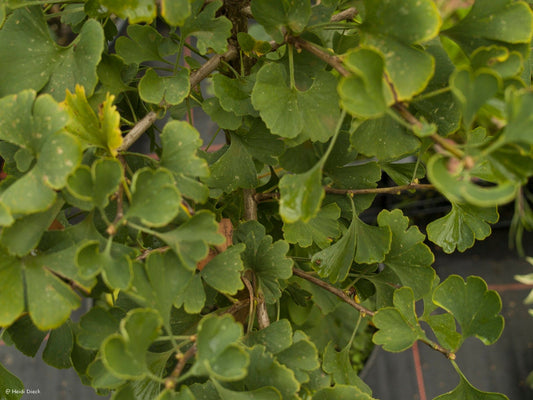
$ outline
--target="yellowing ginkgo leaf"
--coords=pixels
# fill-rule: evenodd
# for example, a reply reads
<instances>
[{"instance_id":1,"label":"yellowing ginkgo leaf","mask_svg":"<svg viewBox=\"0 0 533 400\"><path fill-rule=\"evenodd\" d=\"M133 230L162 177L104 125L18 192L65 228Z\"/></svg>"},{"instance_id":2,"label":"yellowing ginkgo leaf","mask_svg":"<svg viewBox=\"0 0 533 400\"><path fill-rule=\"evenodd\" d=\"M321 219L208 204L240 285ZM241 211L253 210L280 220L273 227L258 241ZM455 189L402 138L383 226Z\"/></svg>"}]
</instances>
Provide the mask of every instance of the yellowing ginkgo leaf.
<instances>
[{"instance_id":1,"label":"yellowing ginkgo leaf","mask_svg":"<svg viewBox=\"0 0 533 400\"><path fill-rule=\"evenodd\" d=\"M75 94L67 90L65 101L62 104L70 118L65 129L83 140L88 147L93 146L99 147L108 151L111 155L116 156L118 147L122 144L122 137L120 127L120 115L113 104L114 100L114 95L107 94L105 101L99 105L97 114L88 102L85 94L85 90L81 85L76 85Z\"/></svg>"}]
</instances>

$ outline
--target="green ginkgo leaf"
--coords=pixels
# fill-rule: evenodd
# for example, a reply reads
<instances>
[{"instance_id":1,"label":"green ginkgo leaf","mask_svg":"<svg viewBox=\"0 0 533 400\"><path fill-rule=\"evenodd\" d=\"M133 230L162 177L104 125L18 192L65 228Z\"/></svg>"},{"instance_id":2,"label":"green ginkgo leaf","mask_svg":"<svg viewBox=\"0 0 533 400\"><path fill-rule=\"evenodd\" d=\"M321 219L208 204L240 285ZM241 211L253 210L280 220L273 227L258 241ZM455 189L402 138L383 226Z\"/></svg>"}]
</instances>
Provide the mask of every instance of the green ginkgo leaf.
<instances>
[{"instance_id":1,"label":"green ginkgo leaf","mask_svg":"<svg viewBox=\"0 0 533 400\"><path fill-rule=\"evenodd\" d=\"M169 38L165 38L155 29L149 25L130 24L127 29L128 36L120 36L116 42L116 50L118 55L123 58L126 64L139 64L146 61L155 60L164 61L164 57L169 55L177 51L177 45L172 42Z\"/></svg>"},{"instance_id":2,"label":"green ginkgo leaf","mask_svg":"<svg viewBox=\"0 0 533 400\"><path fill-rule=\"evenodd\" d=\"M74 90L76 84L84 86L88 94L92 94L97 82L97 76L96 69L101 57L104 46L104 34L102 26L95 19L89 19L82 27L77 38L67 47L58 46L52 38L40 6L19 8L10 15L0 31L0 40L3 44L0 48L0 74L11 77L0 81L0 97L10 94L17 93L25 89L41 90L52 95L58 101L65 99L65 89Z\"/></svg>"},{"instance_id":3,"label":"green ginkgo leaf","mask_svg":"<svg viewBox=\"0 0 533 400\"><path fill-rule=\"evenodd\" d=\"M112 334L104 341L101 348L102 360L107 370L112 374L117 377L125 379L138 379L146 376L149 372L146 360L147 351L150 345L158 335L162 322L161 318L156 311L151 309L135 308L127 313L126 317L121 320L119 333Z\"/></svg>"},{"instance_id":4,"label":"green ginkgo leaf","mask_svg":"<svg viewBox=\"0 0 533 400\"><path fill-rule=\"evenodd\" d=\"M110 196L116 191L120 183L122 176L122 168L120 162L114 159L97 159L90 168L84 165L80 166L68 179L67 184L67 188L71 194L82 201L91 203L89 210L95 207L102 209L108 205Z\"/></svg>"},{"instance_id":5,"label":"green ginkgo leaf","mask_svg":"<svg viewBox=\"0 0 533 400\"><path fill-rule=\"evenodd\" d=\"M474 336L481 340L485 345L489 345L495 342L500 336L503 330L504 324L504 318L499 314L502 306L501 299L496 291L487 289L487 285L481 278L473 276L469 276L465 282L462 278L456 275L451 275L435 289L433 296L433 301L438 305L451 313L455 318L461 327L461 333L463 340L470 336Z\"/></svg>"},{"instance_id":6,"label":"green ginkgo leaf","mask_svg":"<svg viewBox=\"0 0 533 400\"><path fill-rule=\"evenodd\" d=\"M190 0L163 0L161 3L161 15L169 25L174 26L182 26L191 13Z\"/></svg>"},{"instance_id":7,"label":"green ginkgo leaf","mask_svg":"<svg viewBox=\"0 0 533 400\"><path fill-rule=\"evenodd\" d=\"M56 199L56 190L60 189L66 185L67 178L70 174L79 164L81 160L81 147L76 138L64 131L67 115L49 95L44 95L37 97L34 91L24 91L16 95L3 97L0 101L0 139L13 144L25 150L29 157L37 159L30 170L0 193L0 201L11 214L27 214L44 211L50 208Z\"/></svg>"},{"instance_id":8,"label":"green ginkgo leaf","mask_svg":"<svg viewBox=\"0 0 533 400\"><path fill-rule=\"evenodd\" d=\"M445 394L438 396L433 400L453 400L457 399L480 400L509 400L507 396L498 393L488 392L481 391L472 386L468 380L464 376L460 370L456 366L456 370L460 377L460 381L457 387L451 391Z\"/></svg>"},{"instance_id":9,"label":"green ginkgo leaf","mask_svg":"<svg viewBox=\"0 0 533 400\"><path fill-rule=\"evenodd\" d=\"M450 28L444 31L444 34L450 37L455 41L469 54L473 53L477 48L494 44L500 45L506 44L510 47L517 44L529 44L531 40L533 32L533 14L528 4L523 1L501 0L502 1L482 0L475 2L467 16Z\"/></svg>"},{"instance_id":10,"label":"green ginkgo leaf","mask_svg":"<svg viewBox=\"0 0 533 400\"><path fill-rule=\"evenodd\" d=\"M352 73L348 76L342 78L338 86L338 92L344 109L354 116L367 118L374 117L379 117L384 115L389 105L393 103L393 94L383 78L385 65L385 62L382 55L378 52L369 48L358 48L347 53L344 58L344 66Z\"/></svg>"},{"instance_id":11,"label":"green ginkgo leaf","mask_svg":"<svg viewBox=\"0 0 533 400\"><path fill-rule=\"evenodd\" d=\"M176 181L177 186L183 195L196 201L203 202L207 200L208 190L197 178L205 178L209 176L209 170L206 161L197 155L197 151L202 143L199 132L191 125L183 121L171 121L166 124L160 137L162 142L163 148L160 162L162 167L166 168L172 172Z\"/></svg>"},{"instance_id":12,"label":"green ginkgo leaf","mask_svg":"<svg viewBox=\"0 0 533 400\"><path fill-rule=\"evenodd\" d=\"M340 209L336 204L332 203L325 206L320 209L315 217L311 218L307 223L300 220L293 223L284 223L283 228L285 240L291 243L297 243L302 247L308 247L315 243L321 248L325 248L330 244L331 240L337 238L340 232L339 227L338 220L340 216Z\"/></svg>"},{"instance_id":13,"label":"green ginkgo leaf","mask_svg":"<svg viewBox=\"0 0 533 400\"><path fill-rule=\"evenodd\" d=\"M457 69L452 75L450 79L450 86L453 93L462 106L464 124L469 130L480 107L495 95L501 85L500 79L496 73L488 69L481 69L474 72L466 69Z\"/></svg>"},{"instance_id":14,"label":"green ginkgo leaf","mask_svg":"<svg viewBox=\"0 0 533 400\"><path fill-rule=\"evenodd\" d=\"M451 253L456 250L463 252L474 245L475 240L482 240L491 234L491 228L489 223L497 223L499 216L496 207L482 208L464 204L452 203L452 209L447 215L436 220L427 225L428 239L441 247L447 253Z\"/></svg>"},{"instance_id":15,"label":"green ginkgo leaf","mask_svg":"<svg viewBox=\"0 0 533 400\"><path fill-rule=\"evenodd\" d=\"M234 321L232 317L228 315L220 317L210 315L205 318L199 323L196 343L197 347L197 355L196 360L191 369L192 374L200 376L210 376L218 380L229 381L235 381L241 379L246 376L248 366L250 362L250 358L238 342L243 333L242 326Z\"/></svg>"},{"instance_id":16,"label":"green ginkgo leaf","mask_svg":"<svg viewBox=\"0 0 533 400\"><path fill-rule=\"evenodd\" d=\"M321 202L326 194L322 185L322 163L319 162L307 172L300 174L287 174L282 177L279 183L280 195L280 215L285 223L294 223L298 221L305 223L317 215L320 209Z\"/></svg>"},{"instance_id":17,"label":"green ginkgo leaf","mask_svg":"<svg viewBox=\"0 0 533 400\"><path fill-rule=\"evenodd\" d=\"M394 307L386 307L379 309L373 317L373 321L378 330L373 337L374 344L382 345L385 350L393 352L401 352L411 347L417 339L427 339L424 332L420 326L415 311L414 295L411 288L406 287L395 290L393 301Z\"/></svg>"},{"instance_id":18,"label":"green ginkgo leaf","mask_svg":"<svg viewBox=\"0 0 533 400\"><path fill-rule=\"evenodd\" d=\"M438 34L441 22L438 10L434 2L430 0L388 0L378 3L369 0L365 2L366 15L361 28L364 33L362 41L365 45L378 50L384 57L386 71L394 90L396 101L405 100L422 91L431 79L434 69L434 59L430 54L414 46L431 39Z\"/></svg>"},{"instance_id":19,"label":"green ginkgo leaf","mask_svg":"<svg viewBox=\"0 0 533 400\"><path fill-rule=\"evenodd\" d=\"M403 286L410 287L413 291L416 301L431 290L433 280L435 276L435 272L431 265L434 261L434 257L429 247L423 243L425 236L414 226L408 227L409 220L403 214L400 210L394 210L391 212L383 209L378 216L378 224L381 226L388 226L392 233L391 249L387 254L383 263L395 273L398 277Z\"/></svg>"},{"instance_id":20,"label":"green ginkgo leaf","mask_svg":"<svg viewBox=\"0 0 533 400\"><path fill-rule=\"evenodd\" d=\"M311 140L325 142L334 134L340 113L336 88L337 81L332 74L323 71L318 73L309 89L305 91L289 87L287 83L288 79L285 67L278 63L268 63L263 66L256 75L256 81L252 93L252 104L259 112L262 119L273 134L286 138L294 138L300 135Z\"/></svg>"},{"instance_id":21,"label":"green ginkgo leaf","mask_svg":"<svg viewBox=\"0 0 533 400\"><path fill-rule=\"evenodd\" d=\"M184 23L181 29L182 40L191 35L196 37L197 41L197 47L201 54L205 54L210 47L217 53L221 53L227 50L227 40L231 35L232 23L224 16L220 16L216 17L217 10L222 6L222 0L216 0L206 4L201 0L193 0L191 3L191 14Z\"/></svg>"},{"instance_id":22,"label":"green ginkgo leaf","mask_svg":"<svg viewBox=\"0 0 533 400\"><path fill-rule=\"evenodd\" d=\"M128 289L133 278L132 263L131 256L133 252L128 247L116 245L114 246L108 245L101 251L101 242L92 240L81 245L78 250L76 256L76 261L81 277L88 279L94 277L101 272L104 280L109 287L116 289Z\"/></svg>"},{"instance_id":23,"label":"green ginkgo leaf","mask_svg":"<svg viewBox=\"0 0 533 400\"><path fill-rule=\"evenodd\" d=\"M177 254L185 267L192 271L196 269L197 263L207 257L209 249L209 245L219 245L225 242L225 238L218 231L218 225L213 214L205 209L195 214L177 228L170 231L153 233L158 237L169 245L173 251Z\"/></svg>"},{"instance_id":24,"label":"green ginkgo leaf","mask_svg":"<svg viewBox=\"0 0 533 400\"><path fill-rule=\"evenodd\" d=\"M139 219L145 226L156 227L164 226L169 223L178 213L180 209L181 199L181 195L175 184L174 179L171 172L162 168L155 170L145 168L137 171L133 177L131 188L132 193L130 206L125 214L126 219L134 218Z\"/></svg>"},{"instance_id":25,"label":"green ginkgo leaf","mask_svg":"<svg viewBox=\"0 0 533 400\"><path fill-rule=\"evenodd\" d=\"M311 6L309 1L305 0L297 0L289 2L282 0L256 0L251 5L251 10L254 17L277 42L281 43L283 39L283 28L286 28L295 33L301 33L306 26L311 15Z\"/></svg>"},{"instance_id":26,"label":"green ginkgo leaf","mask_svg":"<svg viewBox=\"0 0 533 400\"><path fill-rule=\"evenodd\" d=\"M139 95L145 102L156 104L165 104L176 105L181 103L189 94L190 89L189 78L189 72L187 69L183 69L174 75L170 76L161 76L157 74L154 69L149 68L139 82Z\"/></svg>"},{"instance_id":27,"label":"green ginkgo leaf","mask_svg":"<svg viewBox=\"0 0 533 400\"><path fill-rule=\"evenodd\" d=\"M129 20L131 24L135 24L141 22L151 23L157 14L157 8L154 0L99 0L100 5L106 8L110 12L114 13L121 18Z\"/></svg>"},{"instance_id":28,"label":"green ginkgo leaf","mask_svg":"<svg viewBox=\"0 0 533 400\"><path fill-rule=\"evenodd\" d=\"M253 271L263 292L266 302L272 304L281 296L280 281L291 277L293 261L285 256L290 248L287 242L280 240L273 243L272 236L266 234L265 227L256 221L249 221L240 225L234 236L234 241L246 244L246 248L242 255L243 261L245 268Z\"/></svg>"}]
</instances>

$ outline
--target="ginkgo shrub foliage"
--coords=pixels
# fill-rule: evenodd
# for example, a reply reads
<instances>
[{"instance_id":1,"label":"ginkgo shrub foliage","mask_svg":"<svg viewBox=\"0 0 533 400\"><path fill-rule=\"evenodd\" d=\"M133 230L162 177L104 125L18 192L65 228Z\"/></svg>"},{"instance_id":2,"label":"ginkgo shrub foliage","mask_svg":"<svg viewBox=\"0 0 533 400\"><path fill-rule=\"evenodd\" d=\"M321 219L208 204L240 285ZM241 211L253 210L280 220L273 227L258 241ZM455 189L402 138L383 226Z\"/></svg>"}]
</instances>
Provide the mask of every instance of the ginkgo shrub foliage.
<instances>
[{"instance_id":1,"label":"ginkgo shrub foliage","mask_svg":"<svg viewBox=\"0 0 533 400\"><path fill-rule=\"evenodd\" d=\"M53 1L0 0L0 152L6 177L0 183L0 325L2 341L33 357L41 347L44 361L57 368L73 368L85 384L114 399L273 399L372 399L372 390L358 377L359 355L369 339L389 352L401 352L420 342L443 354L457 371L457 387L436 399L506 399L506 395L486 392L472 386L454 359L467 337L476 337L488 346L496 341L504 328L500 297L478 276L437 278L429 241L447 253L464 251L490 235L501 205L514 201L524 206L523 187L533 172L533 134L530 50L533 15L526 1L484 0L451 2L432 0L213 0L107 0ZM449 213L422 226L413 225L400 209L382 209L374 220L364 216L377 196L430 190L444 195L450 203ZM227 143L215 151L201 140L192 116L201 106ZM0 364L0 398L20 399L22 382ZM60 46L51 25L55 19L72 34L72 41ZM152 155L129 151L142 135L150 138ZM518 207L518 228L528 228L523 208Z\"/></svg>"}]
</instances>

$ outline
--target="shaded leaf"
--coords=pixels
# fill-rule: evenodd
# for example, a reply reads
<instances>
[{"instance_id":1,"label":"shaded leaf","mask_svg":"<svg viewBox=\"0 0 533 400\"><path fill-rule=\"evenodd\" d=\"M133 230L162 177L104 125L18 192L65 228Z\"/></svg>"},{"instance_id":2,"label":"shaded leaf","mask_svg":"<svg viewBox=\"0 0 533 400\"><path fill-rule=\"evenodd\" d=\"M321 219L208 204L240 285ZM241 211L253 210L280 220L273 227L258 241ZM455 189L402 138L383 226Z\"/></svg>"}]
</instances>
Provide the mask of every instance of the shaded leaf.
<instances>
[{"instance_id":1,"label":"shaded leaf","mask_svg":"<svg viewBox=\"0 0 533 400\"><path fill-rule=\"evenodd\" d=\"M323 365L322 367L325 372L332 375L334 382L338 385L350 385L356 388L361 392L370 395L372 394L371 390L358 375L351 363L350 356L350 348L346 347L339 352L335 350L335 345L331 340L324 351L323 358Z\"/></svg>"},{"instance_id":2,"label":"shaded leaf","mask_svg":"<svg viewBox=\"0 0 533 400\"><path fill-rule=\"evenodd\" d=\"M84 348L91 350L98 350L105 339L112 334L118 332L121 319L125 314L117 308L113 308L106 310L100 307L94 307L81 317L79 324L79 330L77 334L77 343Z\"/></svg>"},{"instance_id":3,"label":"shaded leaf","mask_svg":"<svg viewBox=\"0 0 533 400\"><path fill-rule=\"evenodd\" d=\"M300 384L295 378L294 373L287 367L279 363L273 355L266 352L264 347L260 345L256 345L246 351L250 358L250 364L248 368L248 373L241 383L249 390L256 390L265 387L272 387L278 390L281 394L281 399L290 399L294 397L300 388Z\"/></svg>"},{"instance_id":4,"label":"shaded leaf","mask_svg":"<svg viewBox=\"0 0 533 400\"><path fill-rule=\"evenodd\" d=\"M217 53L221 53L227 50L227 39L231 34L232 23L224 16L215 17L217 11L222 5L222 0L216 0L204 6L203 0L194 0L191 4L192 15L186 20L181 29L182 40L191 35L196 37L197 41L196 45L201 54L206 54L208 48L212 48Z\"/></svg>"},{"instance_id":5,"label":"shaded leaf","mask_svg":"<svg viewBox=\"0 0 533 400\"><path fill-rule=\"evenodd\" d=\"M281 0L257 0L252 3L251 11L254 17L279 44L283 39L283 29L284 27L295 33L299 33L303 31L307 24L311 14L310 2L306 0L298 0L289 2Z\"/></svg>"},{"instance_id":6,"label":"shaded leaf","mask_svg":"<svg viewBox=\"0 0 533 400\"><path fill-rule=\"evenodd\" d=\"M198 349L196 360L190 371L195 375L208 375L218 380L229 381L233 381L238 380L246 376L246 370L250 361L248 354L244 351L238 343L238 341L243 334L242 326L234 321L232 317L228 315L217 317L212 315L203 319L199 324L196 344Z\"/></svg>"},{"instance_id":7,"label":"shaded leaf","mask_svg":"<svg viewBox=\"0 0 533 400\"><path fill-rule=\"evenodd\" d=\"M236 79L232 79L222 74L216 74L213 78L213 90L220 103L220 107L227 112L231 112L238 116L250 115L257 116L257 111L252 107L251 97L252 89L255 82L252 75Z\"/></svg>"},{"instance_id":8,"label":"shaded leaf","mask_svg":"<svg viewBox=\"0 0 533 400\"><path fill-rule=\"evenodd\" d=\"M162 321L158 314L155 310L138 308L128 312L125 318L121 320L120 327L120 333L116 333L109 336L103 343L101 349L102 359L106 368L117 377L125 379L138 379L144 377L149 371L146 362L146 353L153 340L157 337Z\"/></svg>"},{"instance_id":9,"label":"shaded leaf","mask_svg":"<svg viewBox=\"0 0 533 400\"><path fill-rule=\"evenodd\" d=\"M207 115L222 129L235 130L242 125L242 118L238 116L231 111L227 111L222 108L219 101L217 97L213 97L205 100L202 104L202 108Z\"/></svg>"},{"instance_id":10,"label":"shaded leaf","mask_svg":"<svg viewBox=\"0 0 533 400\"><path fill-rule=\"evenodd\" d=\"M339 236L340 231L338 221L340 214L340 209L336 204L332 203L325 206L320 209L315 217L311 218L307 223L299 220L293 223L284 223L283 228L285 240L290 243L297 243L302 247L308 247L315 243L322 249L326 247L330 244L331 240Z\"/></svg>"},{"instance_id":11,"label":"shaded leaf","mask_svg":"<svg viewBox=\"0 0 533 400\"><path fill-rule=\"evenodd\" d=\"M521 1L515 2L511 0L503 0L497 1L485 0L475 2L467 16L449 29L445 30L445 34L449 36L453 39L469 54L479 47L494 44L502 45L504 43L508 45L522 43L530 43L532 36L533 15L529 7L526 3Z\"/></svg>"},{"instance_id":12,"label":"shaded leaf","mask_svg":"<svg viewBox=\"0 0 533 400\"><path fill-rule=\"evenodd\" d=\"M176 180L176 183L181 193L186 197L192 198L193 200L202 202L206 200L208 195L207 188L196 179L197 177L204 178L209 176L209 171L206 161L197 156L197 149L203 144L198 131L188 123L181 121L170 121L165 126L161 135L162 146L163 148L160 165L172 171Z\"/></svg>"},{"instance_id":13,"label":"shaded leaf","mask_svg":"<svg viewBox=\"0 0 533 400\"><path fill-rule=\"evenodd\" d=\"M338 384L333 387L323 388L318 391L313 395L312 399L315 400L374 400L369 394L362 392L357 387L346 385L340 385Z\"/></svg>"},{"instance_id":14,"label":"shaded leaf","mask_svg":"<svg viewBox=\"0 0 533 400\"><path fill-rule=\"evenodd\" d=\"M0 391L6 400L17 400L21 398L24 391L24 386L22 382L16 376L11 373L0 363Z\"/></svg>"},{"instance_id":15,"label":"shaded leaf","mask_svg":"<svg viewBox=\"0 0 533 400\"><path fill-rule=\"evenodd\" d=\"M240 290L244 288L243 282L241 280L241 272L244 268L240 254L246 249L243 243L232 246L216 256L201 270L200 274L205 282L219 292L234 295Z\"/></svg>"},{"instance_id":16,"label":"shaded leaf","mask_svg":"<svg viewBox=\"0 0 533 400\"><path fill-rule=\"evenodd\" d=\"M453 93L462 106L463 116L463 120L466 127L470 128L473 122L477 112L485 103L497 93L500 85L500 80L496 73L486 69L479 70L474 72L466 69L458 69L452 75L450 79L450 86Z\"/></svg>"},{"instance_id":17,"label":"shaded leaf","mask_svg":"<svg viewBox=\"0 0 533 400\"><path fill-rule=\"evenodd\" d=\"M420 147L420 140L413 135L397 122L388 115L380 118L366 120L352 133L350 141L352 145L357 151L370 157L374 156L381 161L387 161L396 160L414 152Z\"/></svg>"},{"instance_id":18,"label":"shaded leaf","mask_svg":"<svg viewBox=\"0 0 533 400\"><path fill-rule=\"evenodd\" d=\"M266 235L264 226L256 221L249 221L240 225L235 234L235 241L246 244L246 248L242 255L245 268L253 270L265 297L265 301L270 304L274 303L281 295L279 279L289 279L292 275L292 269L293 261L285 256L290 248L287 242L280 240L273 243L271 235Z\"/></svg>"},{"instance_id":19,"label":"shaded leaf","mask_svg":"<svg viewBox=\"0 0 533 400\"><path fill-rule=\"evenodd\" d=\"M73 333L71 325L67 322L58 328L51 331L46 344L42 357L47 364L59 369L64 369L72 367L71 354L73 349L74 341Z\"/></svg>"},{"instance_id":20,"label":"shaded leaf","mask_svg":"<svg viewBox=\"0 0 533 400\"><path fill-rule=\"evenodd\" d=\"M211 171L211 175L204 180L209 186L223 190L228 194L238 188L251 188L255 186L257 181L257 175L254 162L251 154L238 135L231 134L231 144L221 157L216 160L210 167Z\"/></svg>"},{"instance_id":21,"label":"shaded leaf","mask_svg":"<svg viewBox=\"0 0 533 400\"><path fill-rule=\"evenodd\" d=\"M282 177L279 182L280 198L280 215L285 223L294 223L298 221L305 223L317 215L320 209L321 202L326 194L322 185L322 163L319 162L307 172L300 174L287 174Z\"/></svg>"},{"instance_id":22,"label":"shaded leaf","mask_svg":"<svg viewBox=\"0 0 533 400\"><path fill-rule=\"evenodd\" d=\"M139 64L143 62L155 60L164 61L163 57L171 54L177 51L177 45L173 43L171 39L165 38L155 29L149 25L130 24L127 29L128 37L124 36L119 37L116 42L115 47L118 55L122 57L127 64Z\"/></svg>"},{"instance_id":23,"label":"shaded leaf","mask_svg":"<svg viewBox=\"0 0 533 400\"><path fill-rule=\"evenodd\" d=\"M215 245L224 243L225 239L218 231L218 226L213 214L206 210L202 210L195 214L177 228L171 231L154 233L157 237L166 242L179 257L185 267L192 271L196 268L196 264L207 256L210 245Z\"/></svg>"}]
</instances>

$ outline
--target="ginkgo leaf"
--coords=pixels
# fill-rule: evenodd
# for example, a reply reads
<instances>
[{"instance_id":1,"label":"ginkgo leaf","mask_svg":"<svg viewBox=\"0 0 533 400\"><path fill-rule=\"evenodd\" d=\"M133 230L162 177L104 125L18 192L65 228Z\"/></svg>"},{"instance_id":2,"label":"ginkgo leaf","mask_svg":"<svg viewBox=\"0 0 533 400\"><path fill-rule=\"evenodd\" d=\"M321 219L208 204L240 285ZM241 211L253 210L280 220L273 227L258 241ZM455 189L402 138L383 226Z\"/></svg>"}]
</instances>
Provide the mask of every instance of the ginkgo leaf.
<instances>
[{"instance_id":1,"label":"ginkgo leaf","mask_svg":"<svg viewBox=\"0 0 533 400\"><path fill-rule=\"evenodd\" d=\"M18 8L8 18L0 31L0 42L4 44L0 48L0 74L11 77L0 81L0 97L10 94L17 93L25 89L41 90L52 95L56 100L60 101L64 99L66 89L73 90L76 84L84 86L88 94L92 94L97 82L97 76L96 69L101 57L104 46L104 34L102 26L94 19L87 20L81 29L77 38L67 47L58 46L52 38L40 6Z\"/></svg>"},{"instance_id":2,"label":"ginkgo leaf","mask_svg":"<svg viewBox=\"0 0 533 400\"><path fill-rule=\"evenodd\" d=\"M218 380L231 381L242 379L246 374L246 369L249 364L250 360L249 356L237 342L243 334L241 325L235 322L231 316L227 315L220 317L211 315L203 319L198 326L198 333L196 342L198 350L196 360L191 369L191 374L202 376L210 376ZM217 337L217 341L213 341L212 337Z\"/></svg>"},{"instance_id":3,"label":"ginkgo leaf","mask_svg":"<svg viewBox=\"0 0 533 400\"><path fill-rule=\"evenodd\" d=\"M77 85L74 93L68 91L63 105L70 118L69 122L67 123L66 130L82 140L89 146L96 146L107 150L111 155L116 156L118 147L122 144L122 137L120 127L120 115L113 104L114 100L114 96L107 95L106 99L99 108L98 114L96 114L88 102L85 93L85 89L81 86Z\"/></svg>"},{"instance_id":4,"label":"ginkgo leaf","mask_svg":"<svg viewBox=\"0 0 533 400\"><path fill-rule=\"evenodd\" d=\"M0 139L18 146L26 151L37 160L25 174L0 193L0 201L11 214L27 214L45 211L53 204L56 198L55 190L60 189L66 185L67 178L79 164L81 160L81 148L77 139L63 130L66 122L67 115L49 95L42 95L36 98L35 91L24 91L16 95L3 97L0 101Z\"/></svg>"},{"instance_id":5,"label":"ginkgo leaf","mask_svg":"<svg viewBox=\"0 0 533 400\"><path fill-rule=\"evenodd\" d=\"M155 29L149 25L130 24L127 29L128 36L122 36L117 39L116 44L116 50L118 55L123 58L126 64L139 64L146 61L155 60L164 61L164 57L171 54L177 50L177 45L172 42L169 38L165 38Z\"/></svg>"},{"instance_id":6,"label":"ginkgo leaf","mask_svg":"<svg viewBox=\"0 0 533 400\"><path fill-rule=\"evenodd\" d=\"M253 106L258 110L264 122L273 134L286 138L294 138L300 135L311 140L325 142L334 134L340 113L336 88L337 80L330 73L323 71L318 73L309 89L302 91L296 88L292 88L287 85L287 75L284 65L276 63L264 64L257 74L251 98Z\"/></svg>"},{"instance_id":7,"label":"ginkgo leaf","mask_svg":"<svg viewBox=\"0 0 533 400\"><path fill-rule=\"evenodd\" d=\"M144 225L152 227L159 227L168 224L178 213L180 209L181 199L181 195L175 184L174 179L171 172L163 168L155 170L144 168L136 171L132 179L131 189L132 193L130 206L125 214L125 218L132 218L139 219Z\"/></svg>"},{"instance_id":8,"label":"ginkgo leaf","mask_svg":"<svg viewBox=\"0 0 533 400\"><path fill-rule=\"evenodd\" d=\"M378 224L381 226L388 226L392 233L391 249L387 254L383 263L395 273L398 277L403 286L410 287L413 291L416 301L431 290L433 280L435 276L435 272L431 265L434 261L434 257L429 247L424 244L425 236L414 226L408 227L409 220L403 214L400 210L394 210L391 212L383 209L378 216Z\"/></svg>"},{"instance_id":9,"label":"ginkgo leaf","mask_svg":"<svg viewBox=\"0 0 533 400\"><path fill-rule=\"evenodd\" d=\"M280 285L280 280L287 279L292 276L292 267L293 261L285 256L290 248L287 242L280 240L273 243L272 236L266 234L264 226L256 221L249 221L239 226L235 234L234 239L238 242L244 243L247 246L242 255L243 262L246 269L250 269L254 272L265 297L266 303L273 303L281 296Z\"/></svg>"},{"instance_id":10,"label":"ginkgo leaf","mask_svg":"<svg viewBox=\"0 0 533 400\"><path fill-rule=\"evenodd\" d=\"M154 0L137 0L133 1L113 0L99 0L100 5L104 7L111 12L124 19L129 19L130 23L133 24L141 22L151 23L156 16L157 12L157 8Z\"/></svg>"},{"instance_id":11,"label":"ginkgo leaf","mask_svg":"<svg viewBox=\"0 0 533 400\"><path fill-rule=\"evenodd\" d=\"M209 176L209 170L206 161L197 155L197 151L202 143L199 132L189 124L183 121L171 121L166 124L160 137L162 142L163 148L160 163L161 166L166 168L174 174L177 186L183 195L196 201L203 202L207 199L208 192L207 189L197 178L205 178Z\"/></svg>"},{"instance_id":12,"label":"ginkgo leaf","mask_svg":"<svg viewBox=\"0 0 533 400\"><path fill-rule=\"evenodd\" d=\"M430 80L434 70L434 59L429 53L421 50L413 45L430 40L438 34L441 22L438 10L434 2L430 0L388 0L378 4L370 0L365 2L366 15L361 28L363 32L363 43L367 46L377 49L384 57L386 71L394 90L396 101L405 100L422 91Z\"/></svg>"},{"instance_id":13,"label":"ginkgo leaf","mask_svg":"<svg viewBox=\"0 0 533 400\"><path fill-rule=\"evenodd\" d=\"M474 336L481 340L485 345L489 345L495 342L500 336L503 330L504 324L504 318L499 314L501 310L502 305L500 297L496 291L487 289L487 285L481 278L473 276L469 276L465 282L462 278L456 275L451 275L435 289L433 296L433 301L438 305L451 313L458 322L461 327L461 333L463 340L470 336Z\"/></svg>"},{"instance_id":14,"label":"ginkgo leaf","mask_svg":"<svg viewBox=\"0 0 533 400\"><path fill-rule=\"evenodd\" d=\"M372 117L380 117L386 112L387 108L393 101L393 96L391 90L383 79L385 64L383 57L379 52L369 48L358 48L347 53L344 58L344 65L351 73L350 75L341 79L338 86L339 95L344 109L353 115L367 118Z\"/></svg>"},{"instance_id":15,"label":"ginkgo leaf","mask_svg":"<svg viewBox=\"0 0 533 400\"><path fill-rule=\"evenodd\" d=\"M205 5L202 0L193 0L191 3L191 14L184 23L181 29L182 40L191 35L196 37L197 41L197 48L201 54L205 54L210 47L217 53L221 53L227 50L227 39L231 34L232 23L224 16L215 16L217 11L222 5L222 0L216 0Z\"/></svg>"},{"instance_id":16,"label":"ginkgo leaf","mask_svg":"<svg viewBox=\"0 0 533 400\"><path fill-rule=\"evenodd\" d=\"M415 305L413 292L411 288L406 287L395 290L393 303L395 307L386 307L379 309L373 317L373 321L378 330L373 337L374 344L382 345L385 350L393 352L401 352L411 347L416 340L422 339L426 339L425 333L420 326L415 311Z\"/></svg>"},{"instance_id":17,"label":"ginkgo leaf","mask_svg":"<svg viewBox=\"0 0 533 400\"><path fill-rule=\"evenodd\" d=\"M490 0L482 0L475 2L466 17L450 28L442 32L454 40L469 54L480 47L495 44L501 45L506 44L511 47L513 45L530 43L532 36L532 28L526 29L522 27L531 27L533 22L533 15L527 3L522 1L503 0L495 2Z\"/></svg>"},{"instance_id":18,"label":"ginkgo leaf","mask_svg":"<svg viewBox=\"0 0 533 400\"><path fill-rule=\"evenodd\" d=\"M184 69L171 76L161 76L157 74L154 69L150 68L141 79L138 87L140 96L145 102L156 104L165 104L176 105L181 103L189 94L190 89L189 78L189 71Z\"/></svg>"},{"instance_id":19,"label":"ginkgo leaf","mask_svg":"<svg viewBox=\"0 0 533 400\"><path fill-rule=\"evenodd\" d=\"M162 324L162 320L156 311L151 309L135 308L127 313L126 317L121 320L119 332L111 335L103 342L101 349L102 359L107 370L112 374L117 377L125 379L143 378L149 371L146 361L146 354L149 347L153 340L158 336L159 330Z\"/></svg>"},{"instance_id":20,"label":"ginkgo leaf","mask_svg":"<svg viewBox=\"0 0 533 400\"><path fill-rule=\"evenodd\" d=\"M279 43L283 40L283 29L284 27L295 33L299 33L303 31L311 15L311 10L310 3L305 0L299 0L288 2L281 0L257 0L252 3L251 7L252 13L257 22L264 26L265 30Z\"/></svg>"},{"instance_id":21,"label":"ginkgo leaf","mask_svg":"<svg viewBox=\"0 0 533 400\"><path fill-rule=\"evenodd\" d=\"M335 204L328 204L320 209L315 217L311 218L307 223L300 220L293 223L284 223L283 228L285 240L291 243L297 243L302 247L308 247L315 243L321 248L327 247L331 240L337 238L340 232L338 221L340 214L340 208Z\"/></svg>"},{"instance_id":22,"label":"ginkgo leaf","mask_svg":"<svg viewBox=\"0 0 533 400\"><path fill-rule=\"evenodd\" d=\"M489 223L497 223L499 216L496 207L482 208L460 203L452 203L452 209L447 215L434 221L427 225L428 239L443 248L446 253L451 253L456 250L463 252L474 245L475 240L483 240L492 232Z\"/></svg>"}]
</instances>

